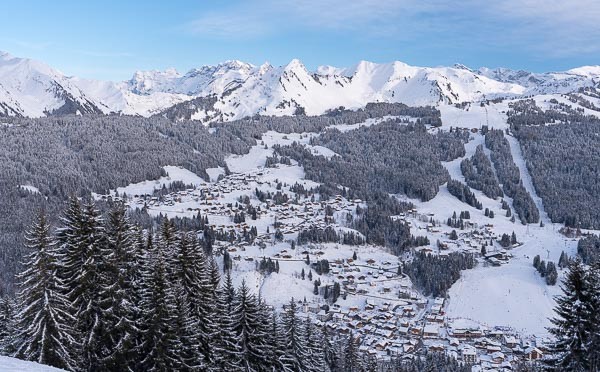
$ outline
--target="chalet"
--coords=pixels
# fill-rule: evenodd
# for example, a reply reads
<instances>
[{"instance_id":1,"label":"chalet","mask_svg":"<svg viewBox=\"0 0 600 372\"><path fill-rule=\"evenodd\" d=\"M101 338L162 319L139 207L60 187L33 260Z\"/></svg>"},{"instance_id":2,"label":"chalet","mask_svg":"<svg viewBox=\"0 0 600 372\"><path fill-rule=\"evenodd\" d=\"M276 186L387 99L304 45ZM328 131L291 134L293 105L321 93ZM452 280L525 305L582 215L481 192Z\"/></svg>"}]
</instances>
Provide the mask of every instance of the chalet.
<instances>
[{"instance_id":1,"label":"chalet","mask_svg":"<svg viewBox=\"0 0 600 372\"><path fill-rule=\"evenodd\" d=\"M333 314L325 311L326 310L320 310L317 314L317 319L323 322L324 322L328 321L332 319Z\"/></svg>"},{"instance_id":2,"label":"chalet","mask_svg":"<svg viewBox=\"0 0 600 372\"><path fill-rule=\"evenodd\" d=\"M408 343L407 343L403 345L403 349L404 353L411 353L415 351L415 345Z\"/></svg>"},{"instance_id":3,"label":"chalet","mask_svg":"<svg viewBox=\"0 0 600 372\"><path fill-rule=\"evenodd\" d=\"M539 349L536 347L529 347L529 348L525 350L525 355L527 359L531 361L541 359L543 356L543 352Z\"/></svg>"},{"instance_id":4,"label":"chalet","mask_svg":"<svg viewBox=\"0 0 600 372\"><path fill-rule=\"evenodd\" d=\"M429 351L434 352L444 352L445 350L445 348L443 344L436 343L429 346Z\"/></svg>"},{"instance_id":5,"label":"chalet","mask_svg":"<svg viewBox=\"0 0 600 372\"><path fill-rule=\"evenodd\" d=\"M321 311L322 311L319 305L317 304L311 304L309 305L308 306L308 311L315 314L320 312Z\"/></svg>"},{"instance_id":6,"label":"chalet","mask_svg":"<svg viewBox=\"0 0 600 372\"><path fill-rule=\"evenodd\" d=\"M486 348L485 348L488 353L493 353L501 351L501 347L499 346L491 345L487 345Z\"/></svg>"},{"instance_id":7,"label":"chalet","mask_svg":"<svg viewBox=\"0 0 600 372\"><path fill-rule=\"evenodd\" d=\"M477 352L474 348L470 347L466 347L462 350L461 354L463 362L467 364L476 364L477 362Z\"/></svg>"},{"instance_id":8,"label":"chalet","mask_svg":"<svg viewBox=\"0 0 600 372\"><path fill-rule=\"evenodd\" d=\"M451 337L454 337L460 339L473 339L482 337L483 335L482 331L479 329L449 329L448 332Z\"/></svg>"},{"instance_id":9,"label":"chalet","mask_svg":"<svg viewBox=\"0 0 600 372\"><path fill-rule=\"evenodd\" d=\"M442 310L442 306L436 304L431 307L431 312L437 314L439 314L443 312Z\"/></svg>"},{"instance_id":10,"label":"chalet","mask_svg":"<svg viewBox=\"0 0 600 372\"><path fill-rule=\"evenodd\" d=\"M344 319L344 314L338 313L333 313L333 314L332 318L334 322L341 323Z\"/></svg>"},{"instance_id":11,"label":"chalet","mask_svg":"<svg viewBox=\"0 0 600 372\"><path fill-rule=\"evenodd\" d=\"M393 333L393 331L389 330L382 329L378 329L375 333L382 337L388 339L392 337Z\"/></svg>"},{"instance_id":12,"label":"chalet","mask_svg":"<svg viewBox=\"0 0 600 372\"><path fill-rule=\"evenodd\" d=\"M432 253L433 251L434 250L430 247L423 247L418 251L425 253Z\"/></svg>"},{"instance_id":13,"label":"chalet","mask_svg":"<svg viewBox=\"0 0 600 372\"><path fill-rule=\"evenodd\" d=\"M399 320L399 322L400 326L407 327L409 327L411 322L409 319L403 318Z\"/></svg>"},{"instance_id":14,"label":"chalet","mask_svg":"<svg viewBox=\"0 0 600 372\"><path fill-rule=\"evenodd\" d=\"M437 325L431 324L427 324L424 326L423 333L423 337L426 338L435 338L439 337L439 326Z\"/></svg>"},{"instance_id":15,"label":"chalet","mask_svg":"<svg viewBox=\"0 0 600 372\"><path fill-rule=\"evenodd\" d=\"M494 363L500 363L504 362L505 358L505 356L502 352L498 351L496 352L495 352L490 355L491 359Z\"/></svg>"},{"instance_id":16,"label":"chalet","mask_svg":"<svg viewBox=\"0 0 600 372\"><path fill-rule=\"evenodd\" d=\"M415 303L419 309L423 309L427 305L427 301L423 299L418 299L420 300L415 301Z\"/></svg>"},{"instance_id":17,"label":"chalet","mask_svg":"<svg viewBox=\"0 0 600 372\"><path fill-rule=\"evenodd\" d=\"M422 332L422 329L419 327L412 327L409 332L410 332L411 335L416 336L421 336Z\"/></svg>"},{"instance_id":18,"label":"chalet","mask_svg":"<svg viewBox=\"0 0 600 372\"><path fill-rule=\"evenodd\" d=\"M518 344L518 343L517 339L513 336L509 336L505 335L504 338L504 344L509 348L513 348L517 346Z\"/></svg>"}]
</instances>

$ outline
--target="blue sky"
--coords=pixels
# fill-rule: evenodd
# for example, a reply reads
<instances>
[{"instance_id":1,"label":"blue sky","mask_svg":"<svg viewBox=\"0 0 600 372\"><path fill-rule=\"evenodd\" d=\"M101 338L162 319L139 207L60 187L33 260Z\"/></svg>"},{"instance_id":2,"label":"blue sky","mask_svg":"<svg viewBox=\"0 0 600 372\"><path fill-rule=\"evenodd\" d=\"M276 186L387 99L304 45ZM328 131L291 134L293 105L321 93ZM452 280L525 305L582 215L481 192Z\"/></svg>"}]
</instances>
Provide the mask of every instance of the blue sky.
<instances>
[{"instance_id":1,"label":"blue sky","mask_svg":"<svg viewBox=\"0 0 600 372\"><path fill-rule=\"evenodd\" d=\"M461 63L474 68L482 66L520 68L535 71L562 70L582 65L600 65L600 0L494 0L465 0L458 2L442 0L297 0L193 1L189 0L151 1L3 1L0 19L0 48L14 55L41 60L69 75L112 80L128 79L137 69L164 69L171 66L183 72L193 67L235 59L257 64L267 61L275 65L285 64L293 58L299 58L311 69L319 65L351 66L360 60L383 62L398 60L414 65L433 66Z\"/></svg>"}]
</instances>

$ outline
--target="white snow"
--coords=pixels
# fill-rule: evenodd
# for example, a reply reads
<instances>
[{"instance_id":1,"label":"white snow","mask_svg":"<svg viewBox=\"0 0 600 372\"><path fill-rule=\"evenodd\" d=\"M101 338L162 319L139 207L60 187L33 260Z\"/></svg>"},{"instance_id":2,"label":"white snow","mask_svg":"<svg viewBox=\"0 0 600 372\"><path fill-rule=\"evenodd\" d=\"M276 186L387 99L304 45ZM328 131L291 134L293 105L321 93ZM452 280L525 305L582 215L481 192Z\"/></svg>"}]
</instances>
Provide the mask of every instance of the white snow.
<instances>
[{"instance_id":1,"label":"white snow","mask_svg":"<svg viewBox=\"0 0 600 372\"><path fill-rule=\"evenodd\" d=\"M137 195L152 194L154 190L160 190L163 186L168 187L173 181L181 181L186 185L191 184L197 186L205 184L205 181L200 177L188 170L180 167L172 166L165 166L164 169L167 174L167 176L159 178L158 180L144 181L126 186L117 188L116 190L121 196L124 192L128 195ZM114 194L115 190L111 190L110 194Z\"/></svg>"},{"instance_id":2,"label":"white snow","mask_svg":"<svg viewBox=\"0 0 600 372\"><path fill-rule=\"evenodd\" d=\"M209 175L210 181L211 182L216 182L219 176L225 174L225 169L221 167L218 167L214 168L210 168L206 169L206 173Z\"/></svg>"},{"instance_id":3,"label":"white snow","mask_svg":"<svg viewBox=\"0 0 600 372\"><path fill-rule=\"evenodd\" d=\"M4 356L0 356L0 371L5 372L64 372L64 370L40 364L32 362Z\"/></svg>"},{"instance_id":4,"label":"white snow","mask_svg":"<svg viewBox=\"0 0 600 372\"><path fill-rule=\"evenodd\" d=\"M32 193L36 194L40 194L40 192L38 188L34 186L30 185L20 185L19 187Z\"/></svg>"}]
</instances>

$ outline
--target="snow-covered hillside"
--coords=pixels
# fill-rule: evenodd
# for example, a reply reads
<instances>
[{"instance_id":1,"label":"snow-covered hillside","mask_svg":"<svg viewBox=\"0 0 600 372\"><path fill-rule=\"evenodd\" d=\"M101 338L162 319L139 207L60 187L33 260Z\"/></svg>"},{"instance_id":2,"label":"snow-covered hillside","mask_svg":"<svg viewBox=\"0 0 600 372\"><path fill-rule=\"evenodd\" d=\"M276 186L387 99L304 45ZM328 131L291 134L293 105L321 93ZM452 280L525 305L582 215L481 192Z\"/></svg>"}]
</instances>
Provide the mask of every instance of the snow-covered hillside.
<instances>
[{"instance_id":1,"label":"snow-covered hillside","mask_svg":"<svg viewBox=\"0 0 600 372\"><path fill-rule=\"evenodd\" d=\"M600 66L587 66L556 73L535 73L502 69L486 69L473 70L461 65L446 67L417 67L398 62L380 64L364 61L348 68L321 66L312 72L296 59L284 66L275 67L267 63L257 66L234 60L211 66L202 66L182 74L173 69L162 71L137 71L130 80L123 82L97 81L68 76L40 62L14 57L7 53L0 52L0 116L21 116L36 117L54 114L118 113L147 116L163 113L174 119L191 118L206 122L217 120L233 120L256 114L275 115L290 115L301 113L316 115L340 106L353 109L363 107L370 102L401 102L410 105L446 105L502 97L573 92L582 87L598 86L600 79ZM211 98L199 103L199 98Z\"/></svg>"},{"instance_id":2,"label":"snow-covered hillside","mask_svg":"<svg viewBox=\"0 0 600 372\"><path fill-rule=\"evenodd\" d=\"M60 372L64 370L32 362L26 361L21 360L4 356L0 356L0 371L5 372Z\"/></svg>"}]
</instances>

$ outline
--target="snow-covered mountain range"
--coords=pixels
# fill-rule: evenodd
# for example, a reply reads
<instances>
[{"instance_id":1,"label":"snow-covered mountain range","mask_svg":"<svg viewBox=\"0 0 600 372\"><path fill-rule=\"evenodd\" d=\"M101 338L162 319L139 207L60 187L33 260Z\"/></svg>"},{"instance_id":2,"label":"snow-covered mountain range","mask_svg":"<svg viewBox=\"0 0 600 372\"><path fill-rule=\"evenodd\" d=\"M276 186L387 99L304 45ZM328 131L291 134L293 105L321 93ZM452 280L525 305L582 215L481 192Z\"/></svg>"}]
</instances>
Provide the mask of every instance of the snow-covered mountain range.
<instances>
[{"instance_id":1,"label":"snow-covered mountain range","mask_svg":"<svg viewBox=\"0 0 600 372\"><path fill-rule=\"evenodd\" d=\"M19 116L36 117L59 114L115 113L148 116L162 114L176 119L189 118L207 122L217 120L232 120L255 114L278 115L291 115L297 113L316 115L337 107L359 108L370 102L401 102L410 105L432 105L479 101L488 99L536 94L565 93L575 91L582 87L600 87L600 66L586 66L562 72L535 73L505 69L487 69L472 70L460 64L449 67L418 67L399 62L380 64L362 61L350 68L322 66L311 72L298 60L292 60L288 65L276 67L267 63L257 66L235 60L194 69L182 74L173 69L162 71L137 71L130 80L122 82L99 81L67 76L43 63L0 52L0 116Z\"/></svg>"}]
</instances>

